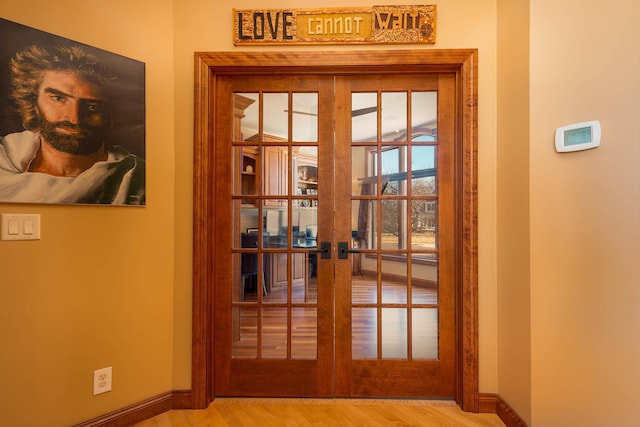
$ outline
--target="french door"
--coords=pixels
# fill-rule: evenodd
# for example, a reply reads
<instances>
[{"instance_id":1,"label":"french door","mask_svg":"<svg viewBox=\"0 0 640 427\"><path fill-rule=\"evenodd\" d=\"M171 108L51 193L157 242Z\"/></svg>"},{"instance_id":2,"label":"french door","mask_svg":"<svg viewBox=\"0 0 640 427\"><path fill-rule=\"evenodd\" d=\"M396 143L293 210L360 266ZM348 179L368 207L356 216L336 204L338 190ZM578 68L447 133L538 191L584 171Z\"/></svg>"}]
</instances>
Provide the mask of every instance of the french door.
<instances>
[{"instance_id":1,"label":"french door","mask_svg":"<svg viewBox=\"0 0 640 427\"><path fill-rule=\"evenodd\" d=\"M334 222L338 258L335 263L336 395L344 396L423 397L454 398L456 389L455 346L454 201L454 137L455 95L453 74L413 75L336 76L335 191ZM345 263L343 247L345 239L350 260Z\"/></svg>"},{"instance_id":2,"label":"french door","mask_svg":"<svg viewBox=\"0 0 640 427\"><path fill-rule=\"evenodd\" d=\"M217 395L454 397L463 410L476 412L481 408L478 387L477 191L477 50L422 50L278 52L199 52L195 54L194 233L192 377L191 399L193 408L205 408Z\"/></svg>"},{"instance_id":3,"label":"french door","mask_svg":"<svg viewBox=\"0 0 640 427\"><path fill-rule=\"evenodd\" d=\"M214 295L214 395L253 396L366 396L456 398L456 281L455 126L456 108L455 73L428 74L348 75L244 75L220 76L216 82L215 210L216 260Z\"/></svg>"}]
</instances>

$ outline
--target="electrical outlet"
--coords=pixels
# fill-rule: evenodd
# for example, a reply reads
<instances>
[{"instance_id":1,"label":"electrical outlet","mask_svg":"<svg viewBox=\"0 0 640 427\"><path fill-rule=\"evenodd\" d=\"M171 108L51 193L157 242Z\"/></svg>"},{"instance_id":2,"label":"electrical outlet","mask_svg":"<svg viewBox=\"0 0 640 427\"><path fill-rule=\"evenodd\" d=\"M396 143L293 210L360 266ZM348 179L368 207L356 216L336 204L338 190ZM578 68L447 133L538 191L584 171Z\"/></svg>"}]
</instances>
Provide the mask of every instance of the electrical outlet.
<instances>
[{"instance_id":1,"label":"electrical outlet","mask_svg":"<svg viewBox=\"0 0 640 427\"><path fill-rule=\"evenodd\" d=\"M95 395L111 391L112 387L112 367L108 367L94 371L94 378L93 395Z\"/></svg>"}]
</instances>

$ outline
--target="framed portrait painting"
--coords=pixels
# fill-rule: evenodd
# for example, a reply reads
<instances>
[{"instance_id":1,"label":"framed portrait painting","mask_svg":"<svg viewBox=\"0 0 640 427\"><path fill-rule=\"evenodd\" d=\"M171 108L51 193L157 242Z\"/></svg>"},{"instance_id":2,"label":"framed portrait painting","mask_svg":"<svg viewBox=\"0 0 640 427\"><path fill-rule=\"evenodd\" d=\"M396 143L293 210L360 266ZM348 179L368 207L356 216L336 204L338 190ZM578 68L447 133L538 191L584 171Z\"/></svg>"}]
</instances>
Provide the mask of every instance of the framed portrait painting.
<instances>
[{"instance_id":1,"label":"framed portrait painting","mask_svg":"<svg viewBox=\"0 0 640 427\"><path fill-rule=\"evenodd\" d=\"M0 18L0 128L0 203L79 204L141 206L146 204L145 117L145 63Z\"/></svg>"}]
</instances>

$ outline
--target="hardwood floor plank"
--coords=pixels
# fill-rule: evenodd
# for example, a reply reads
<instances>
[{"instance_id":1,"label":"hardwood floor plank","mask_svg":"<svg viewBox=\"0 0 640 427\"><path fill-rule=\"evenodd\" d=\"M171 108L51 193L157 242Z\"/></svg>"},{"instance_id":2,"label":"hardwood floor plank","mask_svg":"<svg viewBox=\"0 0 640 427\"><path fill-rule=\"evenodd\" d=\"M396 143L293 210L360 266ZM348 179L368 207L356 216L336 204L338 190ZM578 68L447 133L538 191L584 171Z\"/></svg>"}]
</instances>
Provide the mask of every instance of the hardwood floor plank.
<instances>
[{"instance_id":1,"label":"hardwood floor plank","mask_svg":"<svg viewBox=\"0 0 640 427\"><path fill-rule=\"evenodd\" d=\"M258 398L217 398L206 410L172 410L136 425L134 427L235 427L239 426L274 427L339 426L361 426L382 427L391 426L452 427L501 427L505 426L496 414L476 414L463 412L453 401L443 401L376 399L280 399Z\"/></svg>"}]
</instances>

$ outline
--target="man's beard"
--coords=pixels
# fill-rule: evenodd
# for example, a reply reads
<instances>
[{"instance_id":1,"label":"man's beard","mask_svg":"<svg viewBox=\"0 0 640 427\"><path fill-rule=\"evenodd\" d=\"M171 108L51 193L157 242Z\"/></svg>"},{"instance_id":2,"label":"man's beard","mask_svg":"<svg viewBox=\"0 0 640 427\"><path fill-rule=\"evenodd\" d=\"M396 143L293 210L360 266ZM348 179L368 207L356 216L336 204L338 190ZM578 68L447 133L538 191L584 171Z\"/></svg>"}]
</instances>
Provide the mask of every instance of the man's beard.
<instances>
[{"instance_id":1,"label":"man's beard","mask_svg":"<svg viewBox=\"0 0 640 427\"><path fill-rule=\"evenodd\" d=\"M95 153L104 146L107 139L105 130L101 128L86 126L75 125L67 121L57 122L51 122L40 116L39 120L40 124L40 133L49 144L55 149L61 152L76 155L89 155ZM60 127L75 133L69 134L60 133Z\"/></svg>"}]
</instances>

